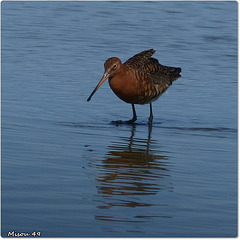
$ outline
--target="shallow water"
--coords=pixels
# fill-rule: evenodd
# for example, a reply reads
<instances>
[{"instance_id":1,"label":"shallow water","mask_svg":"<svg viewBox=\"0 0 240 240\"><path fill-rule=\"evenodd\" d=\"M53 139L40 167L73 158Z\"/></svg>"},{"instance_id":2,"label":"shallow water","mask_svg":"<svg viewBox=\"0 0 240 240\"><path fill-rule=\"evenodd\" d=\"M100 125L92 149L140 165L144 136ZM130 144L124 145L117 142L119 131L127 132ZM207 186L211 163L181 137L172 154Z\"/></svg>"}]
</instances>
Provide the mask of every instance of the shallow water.
<instances>
[{"instance_id":1,"label":"shallow water","mask_svg":"<svg viewBox=\"0 0 240 240\"><path fill-rule=\"evenodd\" d=\"M38 232L45 237L125 237L228 237L237 235L237 2L26 2L2 2L2 236L7 236L9 232ZM136 53L149 48L156 49L155 57L163 64L182 68L182 78L178 79L160 99L153 104L154 119L152 127L148 124L149 106L136 106L138 119L135 125L119 125L111 123L112 120L126 120L131 118L131 106L119 100L111 91L106 82L88 103L87 98L102 76L104 60L115 55L124 61Z\"/></svg>"}]
</instances>

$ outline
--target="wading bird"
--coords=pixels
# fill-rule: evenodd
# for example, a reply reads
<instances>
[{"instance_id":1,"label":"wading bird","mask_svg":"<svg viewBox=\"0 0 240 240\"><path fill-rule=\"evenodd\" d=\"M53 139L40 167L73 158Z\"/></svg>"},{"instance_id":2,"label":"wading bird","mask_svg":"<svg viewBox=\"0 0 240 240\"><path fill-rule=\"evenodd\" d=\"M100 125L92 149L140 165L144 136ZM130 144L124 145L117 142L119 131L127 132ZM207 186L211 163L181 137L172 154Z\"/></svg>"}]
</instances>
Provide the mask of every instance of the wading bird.
<instances>
[{"instance_id":1,"label":"wading bird","mask_svg":"<svg viewBox=\"0 0 240 240\"><path fill-rule=\"evenodd\" d=\"M159 63L157 59L151 57L155 52L155 50L151 49L139 53L135 55L122 64L121 59L114 57L107 59L104 65L105 71L102 78L87 100L89 102L94 94L98 89L108 78L109 84L114 93L122 100L132 105L133 114L133 118L131 120L123 122L124 121L117 121L117 123L134 123L137 119L137 117L134 104L150 104L150 110L149 123L152 123L153 118L152 107L152 102L157 100L167 89L168 87L172 85L172 82L176 80L180 77L181 68L172 67L168 66L164 66Z\"/></svg>"}]
</instances>

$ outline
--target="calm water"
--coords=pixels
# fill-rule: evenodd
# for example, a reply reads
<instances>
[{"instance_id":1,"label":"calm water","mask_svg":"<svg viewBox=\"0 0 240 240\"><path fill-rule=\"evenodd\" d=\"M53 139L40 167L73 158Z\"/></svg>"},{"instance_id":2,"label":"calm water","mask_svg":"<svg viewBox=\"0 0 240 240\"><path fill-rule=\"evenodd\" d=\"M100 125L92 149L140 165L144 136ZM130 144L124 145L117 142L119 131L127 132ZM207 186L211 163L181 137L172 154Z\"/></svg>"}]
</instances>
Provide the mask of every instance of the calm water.
<instances>
[{"instance_id":1,"label":"calm water","mask_svg":"<svg viewBox=\"0 0 240 240\"><path fill-rule=\"evenodd\" d=\"M2 2L2 196L2 236L6 237L9 231L31 233L35 231L46 237L101 237L180 237L187 236L228 237L237 235L237 2L11 2ZM119 100L112 92L106 82L89 102L85 101L102 76L104 60L115 55L124 61L136 53L151 48L156 49L155 57L163 64L182 67L182 77L153 105L154 119L152 127L148 127L149 106L136 106L138 117L136 125L115 125L110 122L119 119L126 120L132 117L131 106Z\"/></svg>"}]
</instances>

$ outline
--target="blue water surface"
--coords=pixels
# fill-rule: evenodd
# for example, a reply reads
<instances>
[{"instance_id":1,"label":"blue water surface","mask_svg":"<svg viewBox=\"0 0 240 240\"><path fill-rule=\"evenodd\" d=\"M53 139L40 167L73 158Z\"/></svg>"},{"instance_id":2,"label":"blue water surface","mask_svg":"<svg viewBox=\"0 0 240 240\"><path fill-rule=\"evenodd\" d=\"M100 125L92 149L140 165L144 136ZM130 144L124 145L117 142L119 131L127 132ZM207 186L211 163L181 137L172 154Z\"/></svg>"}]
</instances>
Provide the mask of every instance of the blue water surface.
<instances>
[{"instance_id":1,"label":"blue water surface","mask_svg":"<svg viewBox=\"0 0 240 240\"><path fill-rule=\"evenodd\" d=\"M10 234L35 233L44 237L235 237L237 233L237 10L237 2L117 2L50 2L2 1L1 6L2 32L2 93L2 144L1 165L2 175L1 233L4 238ZM118 56L123 62L137 53L154 47L156 57L161 64L182 68L182 76L153 105L153 126L148 126L149 105L136 105L138 119L135 125L117 125L110 122L113 120L127 120L132 117L131 106L118 99L111 90L107 82L101 86L90 102L85 101L103 75L103 63L108 57Z\"/></svg>"}]
</instances>

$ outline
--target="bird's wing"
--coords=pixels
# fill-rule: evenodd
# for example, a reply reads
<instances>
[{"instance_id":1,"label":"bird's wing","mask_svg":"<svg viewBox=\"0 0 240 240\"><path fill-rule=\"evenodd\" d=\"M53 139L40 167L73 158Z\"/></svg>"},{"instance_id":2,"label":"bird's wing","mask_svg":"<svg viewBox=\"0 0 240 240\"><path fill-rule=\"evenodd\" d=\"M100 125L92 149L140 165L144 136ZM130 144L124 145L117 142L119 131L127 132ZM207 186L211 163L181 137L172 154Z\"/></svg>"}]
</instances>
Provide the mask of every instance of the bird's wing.
<instances>
[{"instance_id":1,"label":"bird's wing","mask_svg":"<svg viewBox=\"0 0 240 240\"><path fill-rule=\"evenodd\" d=\"M139 73L139 75L145 75L144 79L146 76L148 80L149 81L154 84L164 84L171 85L173 81L180 77L181 68L170 67L168 66L164 66L159 63L157 59L150 57L156 52L154 51L156 50L150 49L137 54L131 58L127 60L124 64L129 71L134 71Z\"/></svg>"},{"instance_id":2,"label":"bird's wing","mask_svg":"<svg viewBox=\"0 0 240 240\"><path fill-rule=\"evenodd\" d=\"M142 71L148 74L148 80L152 82L154 84L166 84L171 85L173 81L177 80L180 76L181 78L180 71L181 73L181 68L177 68L168 66L164 66L159 63L157 59L151 58L148 60L148 64L143 67Z\"/></svg>"},{"instance_id":3,"label":"bird's wing","mask_svg":"<svg viewBox=\"0 0 240 240\"><path fill-rule=\"evenodd\" d=\"M153 49L148 49L150 50L143 51L135 55L127 60L124 64L128 69L139 70L143 68L147 63L148 61L155 52L155 50Z\"/></svg>"}]
</instances>

